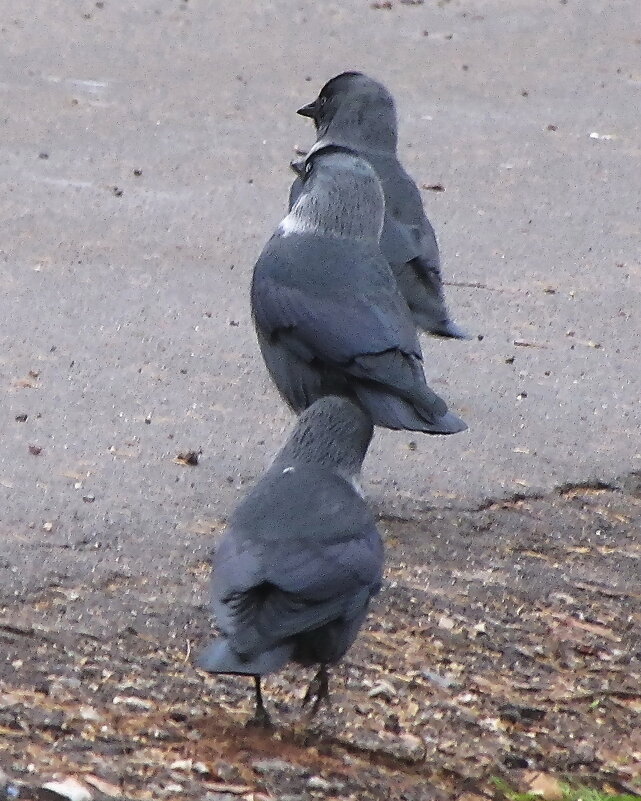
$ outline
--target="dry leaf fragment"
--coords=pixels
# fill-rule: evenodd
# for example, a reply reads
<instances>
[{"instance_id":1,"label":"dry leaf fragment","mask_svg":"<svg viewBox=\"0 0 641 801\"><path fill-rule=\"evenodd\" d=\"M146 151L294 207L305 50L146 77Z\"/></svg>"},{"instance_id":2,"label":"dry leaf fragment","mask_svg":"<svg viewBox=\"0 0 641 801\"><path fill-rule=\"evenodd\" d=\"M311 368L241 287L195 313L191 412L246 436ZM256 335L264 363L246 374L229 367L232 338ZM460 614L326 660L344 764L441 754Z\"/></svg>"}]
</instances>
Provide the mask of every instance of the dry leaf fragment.
<instances>
[{"instance_id":1,"label":"dry leaf fragment","mask_svg":"<svg viewBox=\"0 0 641 801\"><path fill-rule=\"evenodd\" d=\"M193 450L178 454L175 460L178 463L191 466L195 466L198 465L199 459L199 452Z\"/></svg>"},{"instance_id":2,"label":"dry leaf fragment","mask_svg":"<svg viewBox=\"0 0 641 801\"><path fill-rule=\"evenodd\" d=\"M55 780L48 782L43 785L43 789L49 790L72 801L92 801L93 795L85 784L71 776L67 776L59 780Z\"/></svg>"},{"instance_id":3,"label":"dry leaf fragment","mask_svg":"<svg viewBox=\"0 0 641 801\"><path fill-rule=\"evenodd\" d=\"M93 707L85 704L82 704L78 709L78 717L83 720L93 722L100 722L104 720L103 716Z\"/></svg>"},{"instance_id":4,"label":"dry leaf fragment","mask_svg":"<svg viewBox=\"0 0 641 801\"><path fill-rule=\"evenodd\" d=\"M112 798L121 798L122 794L121 790L118 786L114 785L99 777L92 774L84 774L83 778L86 783L98 790L102 794Z\"/></svg>"},{"instance_id":5,"label":"dry leaf fragment","mask_svg":"<svg viewBox=\"0 0 641 801\"><path fill-rule=\"evenodd\" d=\"M153 703L147 700L133 696L129 696L125 697L117 695L112 699L112 704L116 705L123 704L135 708L145 710L150 710L154 707Z\"/></svg>"},{"instance_id":6,"label":"dry leaf fragment","mask_svg":"<svg viewBox=\"0 0 641 801\"><path fill-rule=\"evenodd\" d=\"M465 792L457 797L456 801L486 801L486 796L477 795L477 794L469 792Z\"/></svg>"},{"instance_id":7,"label":"dry leaf fragment","mask_svg":"<svg viewBox=\"0 0 641 801\"><path fill-rule=\"evenodd\" d=\"M416 764L422 762L426 755L426 747L424 742L421 738L411 734L403 734L399 736L384 732L379 736L375 732L362 730L354 733L353 737L344 740L338 739L367 752L377 754L384 754L409 764Z\"/></svg>"},{"instance_id":8,"label":"dry leaf fragment","mask_svg":"<svg viewBox=\"0 0 641 801\"><path fill-rule=\"evenodd\" d=\"M563 788L559 781L552 775L539 772L532 773L528 772L524 776L527 786L527 791L542 798L546 801L561 801L564 795Z\"/></svg>"},{"instance_id":9,"label":"dry leaf fragment","mask_svg":"<svg viewBox=\"0 0 641 801\"><path fill-rule=\"evenodd\" d=\"M381 696L386 700L390 700L397 695L396 690L390 682L380 679L368 693L368 697L373 698Z\"/></svg>"},{"instance_id":10,"label":"dry leaf fragment","mask_svg":"<svg viewBox=\"0 0 641 801\"><path fill-rule=\"evenodd\" d=\"M516 339L512 341L514 345L520 347L544 348L547 347L546 346L522 339Z\"/></svg>"},{"instance_id":11,"label":"dry leaf fragment","mask_svg":"<svg viewBox=\"0 0 641 801\"><path fill-rule=\"evenodd\" d=\"M446 689L454 686L456 683L454 674L450 673L445 675L441 675L438 673L427 669L421 670L421 676L439 687Z\"/></svg>"},{"instance_id":12,"label":"dry leaf fragment","mask_svg":"<svg viewBox=\"0 0 641 801\"><path fill-rule=\"evenodd\" d=\"M641 715L641 699L627 698L620 699L615 697L610 697L609 700L612 703L622 708L632 712L637 715Z\"/></svg>"},{"instance_id":13,"label":"dry leaf fragment","mask_svg":"<svg viewBox=\"0 0 641 801\"><path fill-rule=\"evenodd\" d=\"M173 770L191 771L205 775L212 772L209 767L202 762L191 760L193 759L178 759L171 763L169 767Z\"/></svg>"},{"instance_id":14,"label":"dry leaf fragment","mask_svg":"<svg viewBox=\"0 0 641 801\"><path fill-rule=\"evenodd\" d=\"M409 719L415 718L418 713L420 708L418 704L413 701L409 701L406 706L406 713Z\"/></svg>"},{"instance_id":15,"label":"dry leaf fragment","mask_svg":"<svg viewBox=\"0 0 641 801\"><path fill-rule=\"evenodd\" d=\"M176 760L169 765L170 769L175 770L182 770L189 771L192 769L193 761L192 759L180 759Z\"/></svg>"},{"instance_id":16,"label":"dry leaf fragment","mask_svg":"<svg viewBox=\"0 0 641 801\"><path fill-rule=\"evenodd\" d=\"M620 590L588 582L579 581L572 584L576 587L594 593L598 593L607 597L613 598L626 597L633 597L631 598L641 597L640 593L635 593L631 591Z\"/></svg>"}]
</instances>

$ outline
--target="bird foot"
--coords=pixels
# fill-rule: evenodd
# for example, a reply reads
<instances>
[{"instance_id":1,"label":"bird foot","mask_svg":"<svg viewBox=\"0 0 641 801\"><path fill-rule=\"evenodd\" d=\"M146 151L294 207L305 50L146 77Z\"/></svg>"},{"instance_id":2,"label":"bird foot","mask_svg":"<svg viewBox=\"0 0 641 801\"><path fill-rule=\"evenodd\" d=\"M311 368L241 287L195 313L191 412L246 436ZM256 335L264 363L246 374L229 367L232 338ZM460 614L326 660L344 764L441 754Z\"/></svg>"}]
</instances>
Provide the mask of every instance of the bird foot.
<instances>
[{"instance_id":1,"label":"bird foot","mask_svg":"<svg viewBox=\"0 0 641 801\"><path fill-rule=\"evenodd\" d=\"M322 702L326 702L325 703L329 709L331 706L329 691L329 679L327 671L323 664L310 683L302 702L303 709L313 698L313 703L309 713L310 720L315 716L319 709Z\"/></svg>"},{"instance_id":2,"label":"bird foot","mask_svg":"<svg viewBox=\"0 0 641 801\"><path fill-rule=\"evenodd\" d=\"M261 679L259 675L254 675L255 689L255 711L254 716L247 721L246 728L259 728L265 730L274 729L270 716L264 705L261 687Z\"/></svg>"},{"instance_id":3,"label":"bird foot","mask_svg":"<svg viewBox=\"0 0 641 801\"><path fill-rule=\"evenodd\" d=\"M254 728L266 730L272 730L275 728L270 716L266 709L262 708L257 710L253 716L245 722L245 728Z\"/></svg>"}]
</instances>

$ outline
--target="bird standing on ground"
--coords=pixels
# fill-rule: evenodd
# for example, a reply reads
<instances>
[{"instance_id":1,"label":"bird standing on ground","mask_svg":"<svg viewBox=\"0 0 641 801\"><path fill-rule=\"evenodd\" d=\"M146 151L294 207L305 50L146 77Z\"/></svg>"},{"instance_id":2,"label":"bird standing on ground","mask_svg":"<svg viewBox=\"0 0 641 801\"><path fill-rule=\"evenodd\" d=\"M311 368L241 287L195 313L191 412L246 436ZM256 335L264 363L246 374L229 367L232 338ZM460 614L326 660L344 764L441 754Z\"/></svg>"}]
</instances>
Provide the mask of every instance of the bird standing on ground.
<instances>
[{"instance_id":1,"label":"bird standing on ground","mask_svg":"<svg viewBox=\"0 0 641 801\"><path fill-rule=\"evenodd\" d=\"M369 413L375 425L438 434L453 434L467 429L465 423L447 410L447 404L427 386L422 367L422 354L410 312L378 244L384 217L384 198L379 178L366 160L340 147L331 146L316 150L307 160L300 195L261 253L254 270L251 292L252 313L265 363L278 390L293 410L300 412L322 396L332 394L350 397Z\"/></svg>"},{"instance_id":2,"label":"bird standing on ground","mask_svg":"<svg viewBox=\"0 0 641 801\"><path fill-rule=\"evenodd\" d=\"M304 412L270 468L233 514L214 557L212 580L213 607L222 635L205 649L196 664L211 673L254 675L256 695L256 724L269 725L270 721L262 700L261 677L278 670L290 661L320 667L305 696L304 704L313 699L312 715L328 696L328 666L338 662L355 640L366 615L370 599L381 587L384 547L372 516L360 493L356 482L374 430L369 416L351 402L337 397L324 397Z\"/></svg>"},{"instance_id":3,"label":"bird standing on ground","mask_svg":"<svg viewBox=\"0 0 641 801\"><path fill-rule=\"evenodd\" d=\"M329 145L338 145L352 150L367 160L374 168L383 186L386 207L384 224L380 243L382 252L390 264L398 285L412 313L416 326L433 335L465 339L467 335L449 316L444 296L438 245L434 231L426 216L418 187L399 162L397 155L397 116L393 98L385 87L362 73L346 72L335 77L326 83L316 100L300 108L297 113L313 120L317 130L317 140L310 153ZM302 190L302 182L299 177L293 184L290 193L290 209Z\"/></svg>"}]
</instances>

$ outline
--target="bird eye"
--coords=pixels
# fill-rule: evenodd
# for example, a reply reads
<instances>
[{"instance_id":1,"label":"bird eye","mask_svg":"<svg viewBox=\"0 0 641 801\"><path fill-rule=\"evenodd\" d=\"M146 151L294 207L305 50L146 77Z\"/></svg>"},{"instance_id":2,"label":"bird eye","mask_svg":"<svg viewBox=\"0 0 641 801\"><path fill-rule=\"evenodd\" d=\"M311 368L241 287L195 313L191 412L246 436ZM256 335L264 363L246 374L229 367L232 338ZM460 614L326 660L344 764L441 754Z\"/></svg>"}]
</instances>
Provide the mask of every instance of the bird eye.
<instances>
[{"instance_id":1,"label":"bird eye","mask_svg":"<svg viewBox=\"0 0 641 801\"><path fill-rule=\"evenodd\" d=\"M319 100L319 105L322 106L327 102L327 97L323 96L321 96Z\"/></svg>"},{"instance_id":2,"label":"bird eye","mask_svg":"<svg viewBox=\"0 0 641 801\"><path fill-rule=\"evenodd\" d=\"M307 177L311 173L313 168L313 164L310 162L308 162L305 167L305 174Z\"/></svg>"}]
</instances>

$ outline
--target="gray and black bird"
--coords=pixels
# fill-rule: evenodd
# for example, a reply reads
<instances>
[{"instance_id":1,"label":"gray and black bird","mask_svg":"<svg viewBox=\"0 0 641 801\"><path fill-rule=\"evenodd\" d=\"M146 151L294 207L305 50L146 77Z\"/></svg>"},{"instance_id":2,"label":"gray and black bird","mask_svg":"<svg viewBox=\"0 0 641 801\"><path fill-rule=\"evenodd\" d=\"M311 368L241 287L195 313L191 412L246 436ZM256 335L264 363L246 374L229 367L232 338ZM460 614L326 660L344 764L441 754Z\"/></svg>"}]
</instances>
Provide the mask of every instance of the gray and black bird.
<instances>
[{"instance_id":1,"label":"gray and black bird","mask_svg":"<svg viewBox=\"0 0 641 801\"><path fill-rule=\"evenodd\" d=\"M378 244L384 217L384 195L376 172L365 159L342 147L330 146L318 149L307 158L300 195L263 250L255 266L251 290L252 313L262 354L271 377L283 398L295 412L301 412L322 396L333 394L350 397L368 412L376 426L450 435L466 429L466 424L447 409L446 403L427 386L422 367L422 355L411 313Z\"/></svg>"},{"instance_id":2,"label":"gray and black bird","mask_svg":"<svg viewBox=\"0 0 641 801\"><path fill-rule=\"evenodd\" d=\"M297 113L313 120L317 130L317 140L310 153L329 144L348 148L365 158L374 168L383 186L386 207L384 224L380 242L382 252L390 264L400 290L407 302L417 327L436 336L464 339L470 337L450 318L444 296L439 250L435 233L425 213L419 189L397 158L397 115L393 97L383 85L359 72L345 72L333 78L324 85L317 99L299 109ZM302 190L302 180L296 179L290 189L290 209ZM301 162L291 165L298 173Z\"/></svg>"},{"instance_id":3,"label":"gray and black bird","mask_svg":"<svg viewBox=\"0 0 641 801\"><path fill-rule=\"evenodd\" d=\"M357 481L373 432L370 416L346 399L331 396L320 399L301 414L289 438L259 482L235 510L213 558L212 589L213 608L221 634L200 654L196 665L212 673L254 675L257 712L252 722L269 726L270 720L262 700L261 677L281 669L287 662L320 666L305 696L304 705L313 699L312 715L324 700L328 702L328 667L338 662L352 645L365 618L370 599L380 590L383 566L383 545L372 515L360 493Z\"/></svg>"}]
</instances>

